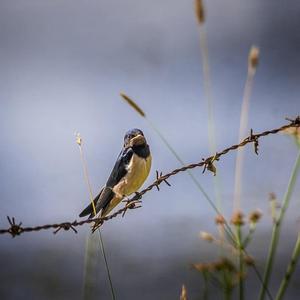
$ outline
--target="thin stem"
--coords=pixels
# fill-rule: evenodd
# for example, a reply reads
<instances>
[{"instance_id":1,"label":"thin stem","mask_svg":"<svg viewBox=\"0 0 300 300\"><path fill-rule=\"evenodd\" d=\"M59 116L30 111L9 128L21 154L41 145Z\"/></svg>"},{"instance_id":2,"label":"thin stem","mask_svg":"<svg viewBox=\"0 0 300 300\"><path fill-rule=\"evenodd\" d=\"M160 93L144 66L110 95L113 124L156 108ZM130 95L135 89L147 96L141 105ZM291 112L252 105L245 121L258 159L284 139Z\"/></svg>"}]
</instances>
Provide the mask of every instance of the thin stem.
<instances>
[{"instance_id":1,"label":"thin stem","mask_svg":"<svg viewBox=\"0 0 300 300\"><path fill-rule=\"evenodd\" d=\"M252 238L256 228L256 224L252 224L254 225L251 225L248 235L247 235L242 244L243 244L243 248L245 249L248 245Z\"/></svg>"},{"instance_id":2,"label":"thin stem","mask_svg":"<svg viewBox=\"0 0 300 300\"><path fill-rule=\"evenodd\" d=\"M96 211L95 205L93 199L93 195L90 182L89 179L87 165L84 156L82 146L81 137L80 139L80 143L78 143L79 146L81 159L83 167L85 181L87 185L89 193L90 199L92 205L94 217L96 217L97 212ZM111 296L113 300L115 300L116 299L114 290L110 271L108 263L104 246L104 243L101 232L99 227L98 231L99 233L99 239L101 251L103 256L107 273L107 275L110 287Z\"/></svg>"},{"instance_id":3,"label":"thin stem","mask_svg":"<svg viewBox=\"0 0 300 300\"><path fill-rule=\"evenodd\" d=\"M224 269L223 274L224 285L223 283L224 299L226 300L230 300L232 295L232 287L230 278L228 278L228 274L226 270L225 271ZM229 277L231 276L230 274Z\"/></svg>"},{"instance_id":4,"label":"thin stem","mask_svg":"<svg viewBox=\"0 0 300 300\"><path fill-rule=\"evenodd\" d=\"M206 35L204 24L199 25L200 47L202 59L204 88L205 98L206 98L208 121L208 132L210 152L212 156L216 152L216 134L214 112L214 100L212 95L211 78L210 72L209 59ZM221 210L220 182L218 174L214 177L214 188L217 206Z\"/></svg>"},{"instance_id":5,"label":"thin stem","mask_svg":"<svg viewBox=\"0 0 300 300\"><path fill-rule=\"evenodd\" d=\"M263 300L265 297L266 289L264 288L268 286L276 252L279 239L282 221L289 204L292 193L297 177L300 165L300 150L299 150L296 161L294 165L288 185L287 190L284 197L282 207L278 217L278 220L274 223L272 232L271 243L269 249L268 257L263 279L263 285L261 288L259 296L259 300Z\"/></svg>"},{"instance_id":6,"label":"thin stem","mask_svg":"<svg viewBox=\"0 0 300 300\"><path fill-rule=\"evenodd\" d=\"M79 147L80 155L82 163L83 170L84 174L84 178L87 186L88 187L89 197L92 205L94 216L96 216L96 210L95 205L93 201L93 195L90 182L89 179L88 173L87 166L83 153L82 145L80 142Z\"/></svg>"},{"instance_id":7,"label":"thin stem","mask_svg":"<svg viewBox=\"0 0 300 300\"><path fill-rule=\"evenodd\" d=\"M293 252L291 259L288 266L284 277L281 282L280 287L276 296L276 300L282 300L285 293L291 278L296 268L297 263L300 255L300 234L298 234L298 236Z\"/></svg>"},{"instance_id":8,"label":"thin stem","mask_svg":"<svg viewBox=\"0 0 300 300\"><path fill-rule=\"evenodd\" d=\"M245 85L243 98L240 118L239 137L238 136L239 142L246 133L247 128L248 124L248 119L250 99L251 94L253 85L253 81L255 73L255 69L251 68L248 68L247 77ZM242 174L244 159L244 149L238 149L236 159L235 175L234 194L234 210L239 210L240 208L241 197L242 185Z\"/></svg>"},{"instance_id":9,"label":"thin stem","mask_svg":"<svg viewBox=\"0 0 300 300\"><path fill-rule=\"evenodd\" d=\"M231 298L232 292L231 288L227 287L225 287L225 300L230 300Z\"/></svg>"},{"instance_id":10,"label":"thin stem","mask_svg":"<svg viewBox=\"0 0 300 300\"><path fill-rule=\"evenodd\" d=\"M108 263L104 246L103 238L102 237L101 231L102 230L98 229L99 234L99 238L100 246L104 260L107 272L108 279L110 286L110 290L112 299L115 300L116 298L113 285L112 279Z\"/></svg>"},{"instance_id":11,"label":"thin stem","mask_svg":"<svg viewBox=\"0 0 300 300\"><path fill-rule=\"evenodd\" d=\"M208 274L205 272L203 272L204 285L202 297L203 300L207 300L208 298Z\"/></svg>"},{"instance_id":12,"label":"thin stem","mask_svg":"<svg viewBox=\"0 0 300 300\"><path fill-rule=\"evenodd\" d=\"M243 251L242 234L241 225L237 225L236 227L237 233L237 239L239 254L238 258L239 262L239 299L242 300L244 299L244 270L243 255Z\"/></svg>"}]
</instances>

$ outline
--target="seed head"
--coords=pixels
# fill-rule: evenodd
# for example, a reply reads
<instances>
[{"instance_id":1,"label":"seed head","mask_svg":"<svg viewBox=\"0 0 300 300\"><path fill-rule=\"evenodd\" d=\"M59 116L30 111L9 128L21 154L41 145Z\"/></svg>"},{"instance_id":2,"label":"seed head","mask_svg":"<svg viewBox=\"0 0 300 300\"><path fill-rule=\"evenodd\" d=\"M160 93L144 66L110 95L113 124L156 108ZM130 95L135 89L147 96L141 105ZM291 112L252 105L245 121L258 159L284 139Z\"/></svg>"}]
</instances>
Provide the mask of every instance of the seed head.
<instances>
[{"instance_id":1,"label":"seed head","mask_svg":"<svg viewBox=\"0 0 300 300\"><path fill-rule=\"evenodd\" d=\"M81 133L75 133L76 142L80 147L82 144L82 138L80 134Z\"/></svg>"},{"instance_id":2,"label":"seed head","mask_svg":"<svg viewBox=\"0 0 300 300\"><path fill-rule=\"evenodd\" d=\"M191 265L198 271L203 273L204 272L209 271L209 264L203 263L199 263Z\"/></svg>"},{"instance_id":3,"label":"seed head","mask_svg":"<svg viewBox=\"0 0 300 300\"><path fill-rule=\"evenodd\" d=\"M255 71L258 65L259 61L259 54L260 52L258 47L254 46L252 46L249 53L248 60L248 69L254 71Z\"/></svg>"},{"instance_id":4,"label":"seed head","mask_svg":"<svg viewBox=\"0 0 300 300\"><path fill-rule=\"evenodd\" d=\"M203 1L201 0L195 0L195 12L197 20L198 20L199 24L203 24L205 20L205 14L203 5Z\"/></svg>"},{"instance_id":5,"label":"seed head","mask_svg":"<svg viewBox=\"0 0 300 300\"><path fill-rule=\"evenodd\" d=\"M209 242L213 242L214 240L214 238L210 233L202 231L200 233L200 238Z\"/></svg>"},{"instance_id":6,"label":"seed head","mask_svg":"<svg viewBox=\"0 0 300 300\"><path fill-rule=\"evenodd\" d=\"M237 211L232 215L231 222L232 224L237 226L241 226L244 225L244 215L241 211Z\"/></svg>"},{"instance_id":7,"label":"seed head","mask_svg":"<svg viewBox=\"0 0 300 300\"><path fill-rule=\"evenodd\" d=\"M226 222L224 216L220 214L218 214L215 218L215 223L218 225L224 225Z\"/></svg>"},{"instance_id":8,"label":"seed head","mask_svg":"<svg viewBox=\"0 0 300 300\"><path fill-rule=\"evenodd\" d=\"M181 293L180 300L187 300L188 299L187 296L187 291L185 285L182 285L182 289Z\"/></svg>"},{"instance_id":9,"label":"seed head","mask_svg":"<svg viewBox=\"0 0 300 300\"><path fill-rule=\"evenodd\" d=\"M145 114L143 110L136 104L134 100L133 100L128 96L124 93L121 92L120 95L135 111L143 117L145 117Z\"/></svg>"},{"instance_id":10,"label":"seed head","mask_svg":"<svg viewBox=\"0 0 300 300\"><path fill-rule=\"evenodd\" d=\"M244 257L245 264L249 266L253 266L255 265L255 261L253 257L248 255Z\"/></svg>"},{"instance_id":11,"label":"seed head","mask_svg":"<svg viewBox=\"0 0 300 300\"><path fill-rule=\"evenodd\" d=\"M262 214L261 210L258 209L253 211L249 214L249 222L253 224L255 224L261 219L262 215Z\"/></svg>"}]
</instances>

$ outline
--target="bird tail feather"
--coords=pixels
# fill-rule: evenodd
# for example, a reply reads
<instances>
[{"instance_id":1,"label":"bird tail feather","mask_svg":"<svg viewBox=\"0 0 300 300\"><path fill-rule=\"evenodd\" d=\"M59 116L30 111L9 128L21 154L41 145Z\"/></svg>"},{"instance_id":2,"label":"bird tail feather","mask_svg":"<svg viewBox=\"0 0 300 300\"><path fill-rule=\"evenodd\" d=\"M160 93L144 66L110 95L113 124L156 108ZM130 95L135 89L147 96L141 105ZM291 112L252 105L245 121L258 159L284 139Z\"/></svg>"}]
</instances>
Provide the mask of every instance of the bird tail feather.
<instances>
[{"instance_id":1,"label":"bird tail feather","mask_svg":"<svg viewBox=\"0 0 300 300\"><path fill-rule=\"evenodd\" d=\"M99 193L93 200L93 204L91 202L79 215L79 217L83 217L89 215L90 215L89 218L92 218L94 216L93 205L94 203L94 205L96 209L96 213L98 213L100 210L101 209L97 208L97 203L103 190L103 188Z\"/></svg>"}]
</instances>

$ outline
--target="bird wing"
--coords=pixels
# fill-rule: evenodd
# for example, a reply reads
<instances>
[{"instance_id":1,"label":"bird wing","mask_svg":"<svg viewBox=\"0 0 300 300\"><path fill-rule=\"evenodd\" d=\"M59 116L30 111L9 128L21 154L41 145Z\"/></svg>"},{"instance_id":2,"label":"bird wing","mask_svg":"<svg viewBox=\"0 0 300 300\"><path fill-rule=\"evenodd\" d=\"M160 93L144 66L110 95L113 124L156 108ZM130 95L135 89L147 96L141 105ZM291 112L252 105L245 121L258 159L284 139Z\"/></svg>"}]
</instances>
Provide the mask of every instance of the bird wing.
<instances>
[{"instance_id":1,"label":"bird wing","mask_svg":"<svg viewBox=\"0 0 300 300\"><path fill-rule=\"evenodd\" d=\"M127 148L122 150L118 157L113 169L101 194L100 195L99 199L96 206L97 212L101 210L101 209L105 209L110 202L113 198L115 194L112 189L114 188L114 186L118 184L122 178L126 175L127 171L127 167L133 154L133 150L131 148Z\"/></svg>"},{"instance_id":2,"label":"bird wing","mask_svg":"<svg viewBox=\"0 0 300 300\"><path fill-rule=\"evenodd\" d=\"M101 209L104 209L114 197L113 187L126 175L127 171L127 166L132 158L133 152L132 148L126 148L121 151L114 166L108 179L106 185L98 194L93 201L95 205L97 214ZM83 217L90 214L89 218L94 217L92 202L80 213L79 217Z\"/></svg>"},{"instance_id":3,"label":"bird wing","mask_svg":"<svg viewBox=\"0 0 300 300\"><path fill-rule=\"evenodd\" d=\"M107 181L106 186L112 188L117 184L118 184L121 179L126 175L127 171L127 167L132 157L134 152L133 152L132 148L126 148L121 151L119 155L112 171Z\"/></svg>"}]
</instances>

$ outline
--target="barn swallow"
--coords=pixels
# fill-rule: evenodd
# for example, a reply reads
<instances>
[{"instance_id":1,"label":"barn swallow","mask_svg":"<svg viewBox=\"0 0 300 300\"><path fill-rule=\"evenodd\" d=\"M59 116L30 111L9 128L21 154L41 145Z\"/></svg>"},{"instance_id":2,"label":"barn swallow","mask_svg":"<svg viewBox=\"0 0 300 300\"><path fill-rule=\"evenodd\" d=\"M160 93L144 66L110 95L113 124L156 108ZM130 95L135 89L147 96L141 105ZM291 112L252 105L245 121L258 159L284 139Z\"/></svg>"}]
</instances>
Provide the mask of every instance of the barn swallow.
<instances>
[{"instance_id":1,"label":"barn swallow","mask_svg":"<svg viewBox=\"0 0 300 300\"><path fill-rule=\"evenodd\" d=\"M143 133L140 129L130 129L125 135L123 148L119 155L111 173L105 185L93 201L96 209L96 215L105 216L126 197L137 191L141 187L148 176L151 168L151 163L152 159L149 146L147 143ZM78 216L83 217L89 215L89 218L94 217L93 206L91 202Z\"/></svg>"}]
</instances>

